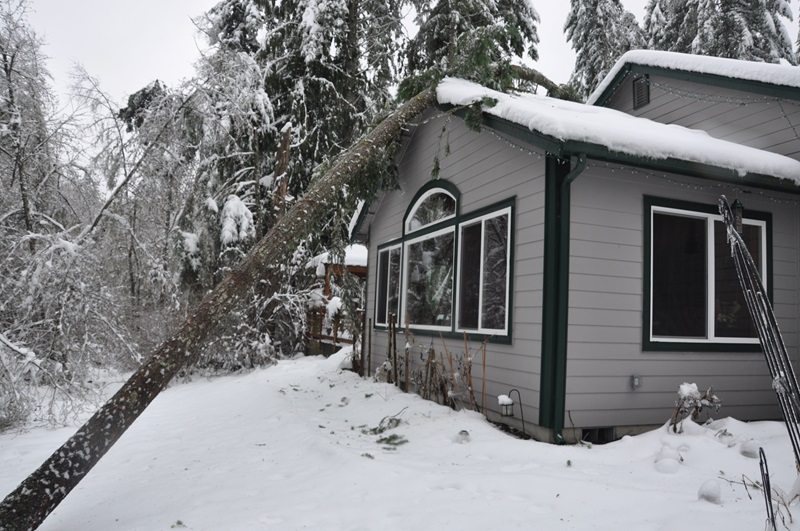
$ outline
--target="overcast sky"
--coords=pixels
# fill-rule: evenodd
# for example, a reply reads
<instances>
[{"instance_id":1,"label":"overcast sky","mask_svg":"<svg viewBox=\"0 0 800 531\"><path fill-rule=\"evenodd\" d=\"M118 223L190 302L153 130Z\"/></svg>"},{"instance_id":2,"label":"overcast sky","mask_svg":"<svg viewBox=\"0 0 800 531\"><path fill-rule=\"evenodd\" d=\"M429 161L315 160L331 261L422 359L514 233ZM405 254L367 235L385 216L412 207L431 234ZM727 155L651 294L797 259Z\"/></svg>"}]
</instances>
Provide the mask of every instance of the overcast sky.
<instances>
[{"instance_id":1,"label":"overcast sky","mask_svg":"<svg viewBox=\"0 0 800 531\"><path fill-rule=\"evenodd\" d=\"M157 78L171 85L192 75L192 64L205 44L191 20L211 8L219 0L140 0L124 3L112 0L31 0L33 11L30 16L31 25L46 43L45 51L56 90L63 94L69 84L69 73L74 63L80 63L94 77L99 79L102 88L119 102ZM556 82L565 84L573 68L574 54L565 40L563 28L570 2L566 0L532 0L541 18L539 29L540 39L538 68ZM641 21L647 0L622 0L623 5Z\"/></svg>"}]
</instances>

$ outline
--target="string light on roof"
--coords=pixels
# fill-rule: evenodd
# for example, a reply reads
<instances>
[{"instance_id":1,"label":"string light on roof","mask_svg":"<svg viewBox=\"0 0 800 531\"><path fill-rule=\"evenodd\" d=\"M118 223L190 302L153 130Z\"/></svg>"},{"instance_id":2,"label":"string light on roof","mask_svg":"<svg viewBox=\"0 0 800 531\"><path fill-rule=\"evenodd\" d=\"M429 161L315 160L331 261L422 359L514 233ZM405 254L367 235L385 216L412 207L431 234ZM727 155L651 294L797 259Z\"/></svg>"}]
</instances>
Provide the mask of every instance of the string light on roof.
<instances>
[{"instance_id":1,"label":"string light on roof","mask_svg":"<svg viewBox=\"0 0 800 531\"><path fill-rule=\"evenodd\" d=\"M731 191L736 194L746 194L763 198L777 204L789 204L800 205L800 198L796 199L792 199L785 197L779 197L767 191L754 188L746 188L732 184L712 181L696 182L688 182L681 180L673 175L662 172L657 172L629 166L617 165L611 163L595 161L587 162L587 167L601 168L612 171L628 172L632 175L643 175L647 178L655 178L686 189L697 191L706 191L713 190L726 192Z\"/></svg>"},{"instance_id":2,"label":"string light on roof","mask_svg":"<svg viewBox=\"0 0 800 531\"><path fill-rule=\"evenodd\" d=\"M738 194L748 194L755 195L776 203L800 205L800 199L791 199L774 195L764 190L745 188L731 184L710 181L704 182L685 182L672 175L662 172L657 172L636 167L597 161L587 162L587 167L601 168L609 170L613 173L620 172L627 172L633 175L642 175L646 178L655 178L690 190L699 191L717 190L732 191ZM509 137L502 135L493 129L485 128L491 135L507 144L507 145L539 160L544 158L545 154L514 143Z\"/></svg>"},{"instance_id":3,"label":"string light on roof","mask_svg":"<svg viewBox=\"0 0 800 531\"><path fill-rule=\"evenodd\" d=\"M613 172L628 172L632 175L642 175L646 178L653 178L662 180L686 189L698 191L719 190L732 191L737 194L744 193L755 195L775 203L800 205L800 199L791 199L777 196L766 191L755 188L744 188L731 184L711 181L690 183L663 172L656 172L632 166L616 165L605 162L588 162L587 167L605 168ZM543 150L539 151L513 141L513 139L490 128L484 127L493 137L503 142L510 147L538 160L545 158L546 154ZM787 104L800 107L797 103L776 98L763 97L759 99L754 98L744 103L778 103L784 117L790 125L797 139L800 140L797 129L791 121L782 104ZM419 123L408 125L419 126L443 118L452 116L453 110L438 113ZM707 102L696 96L699 92L690 98ZM729 98L724 102L733 102L735 98ZM669 85L656 84L663 88ZM710 94L703 96L713 97Z\"/></svg>"},{"instance_id":4,"label":"string light on roof","mask_svg":"<svg viewBox=\"0 0 800 531\"><path fill-rule=\"evenodd\" d=\"M746 106L756 104L770 104L782 101L797 106L799 104L789 100L782 100L773 96L759 95L734 97L730 96L724 96L698 90L694 90L683 87L678 87L662 81L655 81L651 77L648 82L653 87L658 88L665 92L684 99L714 103L725 104L736 107ZM611 96L616 95L619 90L629 85L620 83L615 86L611 92Z\"/></svg>"}]
</instances>

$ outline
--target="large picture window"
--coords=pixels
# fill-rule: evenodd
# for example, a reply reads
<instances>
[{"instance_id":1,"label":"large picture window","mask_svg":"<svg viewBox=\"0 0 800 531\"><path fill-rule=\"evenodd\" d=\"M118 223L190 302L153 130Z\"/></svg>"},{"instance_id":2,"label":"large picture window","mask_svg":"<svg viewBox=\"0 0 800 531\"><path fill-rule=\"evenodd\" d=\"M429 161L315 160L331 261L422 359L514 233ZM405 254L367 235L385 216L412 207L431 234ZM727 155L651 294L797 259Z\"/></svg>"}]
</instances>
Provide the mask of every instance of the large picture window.
<instances>
[{"instance_id":1,"label":"large picture window","mask_svg":"<svg viewBox=\"0 0 800 531\"><path fill-rule=\"evenodd\" d=\"M476 330L480 332L505 332L507 328L507 318L508 284L510 260L510 207L460 224L460 239L458 295L458 330Z\"/></svg>"},{"instance_id":2,"label":"large picture window","mask_svg":"<svg viewBox=\"0 0 800 531\"><path fill-rule=\"evenodd\" d=\"M416 330L461 335L465 332L509 339L511 329L510 290L512 269L513 199L467 214L459 213L459 192L453 185L445 181L433 181L418 191L408 208L403 223L403 237L378 247L375 299L375 326L387 326L393 313L397 313L397 325Z\"/></svg>"},{"instance_id":3,"label":"large picture window","mask_svg":"<svg viewBox=\"0 0 800 531\"><path fill-rule=\"evenodd\" d=\"M454 259L454 230L450 228L443 231L424 236L406 243L405 280L406 282L404 312L408 325L433 329L450 329L452 314Z\"/></svg>"},{"instance_id":4,"label":"large picture window","mask_svg":"<svg viewBox=\"0 0 800 531\"><path fill-rule=\"evenodd\" d=\"M710 210L693 210L690 203L662 202L648 198L647 211L649 218L649 269L646 273L647 294L645 346L687 343L694 344L758 344L757 334L744 300L726 236L726 231L720 215ZM760 273L766 284L768 220L764 215L752 214L749 218L746 212L744 221L742 236L759 269Z\"/></svg>"}]
</instances>

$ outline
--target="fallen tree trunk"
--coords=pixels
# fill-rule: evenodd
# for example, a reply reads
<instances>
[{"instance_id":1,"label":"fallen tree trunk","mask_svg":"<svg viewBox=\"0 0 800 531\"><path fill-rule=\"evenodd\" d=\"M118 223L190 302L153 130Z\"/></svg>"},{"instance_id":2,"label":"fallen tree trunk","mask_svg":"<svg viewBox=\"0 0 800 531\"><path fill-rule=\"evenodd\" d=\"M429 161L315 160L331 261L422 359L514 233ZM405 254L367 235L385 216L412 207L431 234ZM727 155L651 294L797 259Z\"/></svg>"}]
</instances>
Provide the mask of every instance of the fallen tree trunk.
<instances>
[{"instance_id":1,"label":"fallen tree trunk","mask_svg":"<svg viewBox=\"0 0 800 531\"><path fill-rule=\"evenodd\" d=\"M210 293L170 339L164 342L114 396L98 411L62 446L0 503L0 530L11 531L36 529L116 442L175 375L180 370L194 363L204 342L216 322L233 308L251 286L265 282L267 291L277 285L270 268L288 262L300 240L308 234L320 218L326 215L340 190L397 138L402 127L434 102L434 92L428 89L407 102L383 121L368 135L339 157L331 168L311 186L306 194L256 245L237 268Z\"/></svg>"}]
</instances>

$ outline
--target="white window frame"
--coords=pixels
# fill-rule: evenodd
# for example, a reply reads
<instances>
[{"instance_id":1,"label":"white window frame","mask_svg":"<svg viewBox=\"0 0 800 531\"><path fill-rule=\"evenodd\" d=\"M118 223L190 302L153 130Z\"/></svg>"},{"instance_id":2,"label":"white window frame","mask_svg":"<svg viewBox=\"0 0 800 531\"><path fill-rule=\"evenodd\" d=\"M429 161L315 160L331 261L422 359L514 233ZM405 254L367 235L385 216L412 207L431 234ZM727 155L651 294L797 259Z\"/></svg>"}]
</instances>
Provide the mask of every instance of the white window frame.
<instances>
[{"instance_id":1,"label":"white window frame","mask_svg":"<svg viewBox=\"0 0 800 531\"><path fill-rule=\"evenodd\" d=\"M453 267L457 270L456 240L455 225L450 225L441 229L426 233L423 235L404 241L401 257L401 275L402 279L401 290L401 316L398 320L401 326L407 326L412 329L435 331L449 331L453 330L453 320L455 316L455 309L451 306L455 303L451 300L450 325L444 326L416 324L414 323L406 323L407 312L408 290L408 282L410 271L408 264L408 258L410 255L408 248L412 245L419 242L437 237L448 233L452 233L454 238L453 253ZM451 289L456 289L453 284L455 281L454 274L451 283Z\"/></svg>"},{"instance_id":2,"label":"white window frame","mask_svg":"<svg viewBox=\"0 0 800 531\"><path fill-rule=\"evenodd\" d=\"M507 335L509 327L510 307L510 289L512 229L512 208L508 206L481 216L469 219L458 224L458 248L456 252L457 270L454 287L456 291L454 330L458 332L476 333L487 335ZM494 218L504 216L508 217L507 232L506 264L505 323L503 329L492 329L482 327L483 305L483 290L485 227L485 221ZM461 274L463 269L461 260L462 252L461 228L481 223L481 248L479 258L480 263L479 268L480 287L478 295L478 328L464 328L458 326L461 320L460 312L461 308Z\"/></svg>"},{"instance_id":3,"label":"white window frame","mask_svg":"<svg viewBox=\"0 0 800 531\"><path fill-rule=\"evenodd\" d=\"M648 251L650 255L650 260L649 326L648 335L651 342L656 343L672 343L681 344L686 343L709 344L759 344L758 337L750 338L716 336L714 324L715 320L715 299L714 295L716 266L714 248L714 223L724 221L721 215L698 211L652 205L649 212L650 220L650 245ZM706 288L706 322L707 338L658 336L653 336L654 284L654 262L653 258L654 240L654 215L657 213L688 217L706 220L706 241L707 273ZM762 270L760 274L766 290L768 280L766 272L768 266L767 261L767 221L745 218L742 224L760 227L760 248L758 253ZM751 254L755 255L754 251L750 250Z\"/></svg>"},{"instance_id":4,"label":"white window frame","mask_svg":"<svg viewBox=\"0 0 800 531\"><path fill-rule=\"evenodd\" d=\"M391 263L391 252L398 249L400 253L400 259L398 275L398 304L402 296L402 284L401 286L403 271L403 245L400 243L384 246L378 250L376 264L376 271L375 310L374 312L375 324L379 326L388 326L390 312L389 303L390 299L389 294L389 290L391 283L390 279ZM387 280L386 284L383 288L384 290L386 319L382 322L378 320L378 307L380 284L380 255L385 252L387 253ZM395 311L399 312L399 304ZM399 323L400 314L397 317Z\"/></svg>"},{"instance_id":5,"label":"white window frame","mask_svg":"<svg viewBox=\"0 0 800 531\"><path fill-rule=\"evenodd\" d=\"M437 188L439 187L428 190L419 197L413 207L409 212L404 223L405 231L407 234L419 231L427 227L453 219L456 217L458 201L455 196L443 188ZM430 197L437 194L444 194L450 197L454 202L456 206L454 213L437 220L431 223L417 227L412 229L410 225L421 205Z\"/></svg>"}]
</instances>

